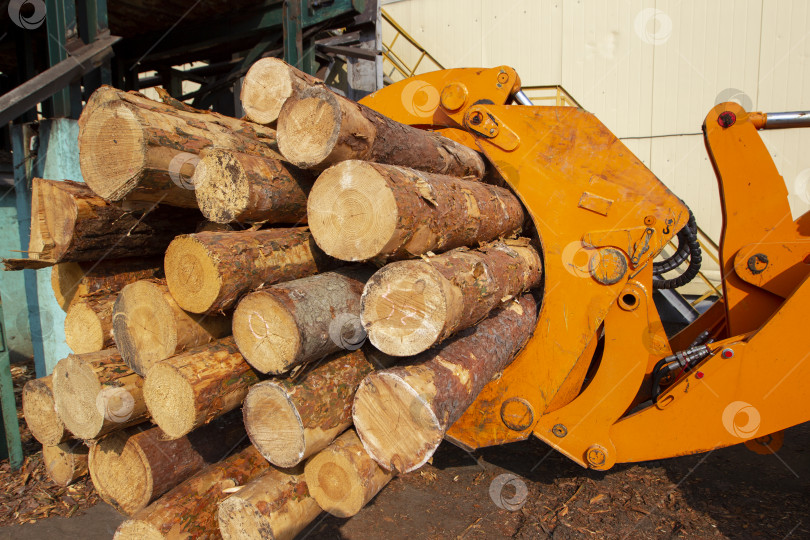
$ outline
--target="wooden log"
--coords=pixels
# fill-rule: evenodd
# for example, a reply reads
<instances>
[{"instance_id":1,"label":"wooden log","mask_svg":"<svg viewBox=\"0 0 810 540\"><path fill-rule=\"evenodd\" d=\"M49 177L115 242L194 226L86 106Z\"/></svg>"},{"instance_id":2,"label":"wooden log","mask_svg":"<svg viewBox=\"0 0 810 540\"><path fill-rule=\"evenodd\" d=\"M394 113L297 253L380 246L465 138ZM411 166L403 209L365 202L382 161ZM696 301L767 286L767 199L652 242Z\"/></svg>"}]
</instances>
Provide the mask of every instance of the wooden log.
<instances>
[{"instance_id":1,"label":"wooden log","mask_svg":"<svg viewBox=\"0 0 810 540\"><path fill-rule=\"evenodd\" d=\"M283 283L250 293L240 301L233 315L233 333L240 351L255 369L263 373L282 374L297 366L342 350L359 348L366 338L359 319L361 294L365 283L374 271L368 267L341 269Z\"/></svg>"},{"instance_id":2,"label":"wooden log","mask_svg":"<svg viewBox=\"0 0 810 540\"><path fill-rule=\"evenodd\" d=\"M217 514L220 532L225 540L259 539L284 540L292 540L321 513L321 509L308 492L306 480L301 467L291 470L281 470L273 468L232 495L219 503Z\"/></svg>"},{"instance_id":3,"label":"wooden log","mask_svg":"<svg viewBox=\"0 0 810 540\"><path fill-rule=\"evenodd\" d=\"M53 390L57 410L65 425L76 437L87 440L97 438L108 433L140 423L149 417L143 396L143 379L126 366L116 349L112 348L107 350L79 355L71 355L59 361L53 370Z\"/></svg>"},{"instance_id":4,"label":"wooden log","mask_svg":"<svg viewBox=\"0 0 810 540\"><path fill-rule=\"evenodd\" d=\"M300 92L307 87L323 83L322 81L291 66L282 60L276 58L268 57L259 60L253 64L245 75L242 85L240 97L245 114L247 119L258 124L269 125L274 124L278 118L280 110L289 97Z\"/></svg>"},{"instance_id":5,"label":"wooden log","mask_svg":"<svg viewBox=\"0 0 810 540\"><path fill-rule=\"evenodd\" d=\"M188 349L198 347L230 334L230 317L211 315L202 316L189 314L179 307L163 281L138 281L123 288L116 301L113 311L113 332L115 341L124 360L131 369L143 377L151 365Z\"/></svg>"},{"instance_id":6,"label":"wooden log","mask_svg":"<svg viewBox=\"0 0 810 540\"><path fill-rule=\"evenodd\" d=\"M318 246L331 256L346 261L374 260L379 263L394 259L414 258L429 252L444 251L463 246L472 246L515 234L521 230L525 215L519 199L506 189L484 183L420 172L407 168L356 161L346 161L332 167L320 175L313 187L308 202L308 222Z\"/></svg>"},{"instance_id":7,"label":"wooden log","mask_svg":"<svg viewBox=\"0 0 810 540\"><path fill-rule=\"evenodd\" d=\"M52 266L51 283L57 301L65 312L74 298L102 294L118 293L125 285L139 280L161 278L163 275L162 258L133 258L97 261L60 263Z\"/></svg>"},{"instance_id":8,"label":"wooden log","mask_svg":"<svg viewBox=\"0 0 810 540\"><path fill-rule=\"evenodd\" d=\"M120 525L114 536L114 540L129 540L188 539L213 540L221 537L216 522L216 505L229 495L226 491L238 486L245 486L252 480L270 469L270 465L253 446L249 446L243 450L220 462L207 467L176 487Z\"/></svg>"},{"instance_id":9,"label":"wooden log","mask_svg":"<svg viewBox=\"0 0 810 540\"><path fill-rule=\"evenodd\" d=\"M326 257L316 245L307 229L302 227L231 232L205 232L177 237L170 245L165 255L165 268L169 290L180 307L193 313L222 311L234 306L241 295L254 289L315 274L337 266L336 261Z\"/></svg>"},{"instance_id":10,"label":"wooden log","mask_svg":"<svg viewBox=\"0 0 810 540\"><path fill-rule=\"evenodd\" d=\"M306 203L307 195L315 179L311 173L297 168L281 160L254 156L225 149L211 148L203 151L194 173L193 180L197 202L204 216L211 221L219 223L244 222L257 222L299 224L306 221Z\"/></svg>"},{"instance_id":11,"label":"wooden log","mask_svg":"<svg viewBox=\"0 0 810 540\"><path fill-rule=\"evenodd\" d=\"M89 456L89 470L95 488L103 500L115 507L121 513L131 515L144 508L153 501L191 476L208 466L224 459L244 440L245 434L241 419L238 414L227 415L181 438L167 440L159 427L143 424L109 434L92 446Z\"/></svg>"},{"instance_id":12,"label":"wooden log","mask_svg":"<svg viewBox=\"0 0 810 540\"><path fill-rule=\"evenodd\" d=\"M472 149L436 133L401 124L365 106L338 95L320 85L305 89L289 98L282 107L278 120L278 147L288 161L301 168L324 169L338 162L354 159L412 167L429 172L480 180L485 171L485 163L480 154Z\"/></svg>"},{"instance_id":13,"label":"wooden log","mask_svg":"<svg viewBox=\"0 0 810 540\"><path fill-rule=\"evenodd\" d=\"M151 204L128 209L116 204L109 203L92 192L85 184L69 181L57 181L33 178L32 190L31 227L28 255L31 259L53 263L161 255L174 237L179 234L193 232L202 218L198 211L159 206Z\"/></svg>"},{"instance_id":14,"label":"wooden log","mask_svg":"<svg viewBox=\"0 0 810 540\"><path fill-rule=\"evenodd\" d=\"M157 202L175 206L197 208L197 203L190 180L201 149L214 146L271 157L280 157L275 149L275 130L208 111L196 110L186 105L155 102L136 92L126 93L103 85L90 97L79 120L79 135L80 165L84 180L95 193L106 200L117 201L124 199Z\"/></svg>"},{"instance_id":15,"label":"wooden log","mask_svg":"<svg viewBox=\"0 0 810 540\"><path fill-rule=\"evenodd\" d=\"M196 428L240 406L252 385L259 381L259 377L241 355L232 337L227 337L215 342L186 352L154 364L148 370L144 390L145 400L153 420L169 438L180 438Z\"/></svg>"},{"instance_id":16,"label":"wooden log","mask_svg":"<svg viewBox=\"0 0 810 540\"><path fill-rule=\"evenodd\" d=\"M56 409L53 391L52 374L41 378L28 381L23 387L22 396L22 407L26 423L33 436L44 446L55 446L70 439L70 435L67 431Z\"/></svg>"},{"instance_id":17,"label":"wooden log","mask_svg":"<svg viewBox=\"0 0 810 540\"><path fill-rule=\"evenodd\" d=\"M332 442L329 446L308 460L305 466L306 481L311 495L322 509L337 517L346 518L354 516L384 488L394 474L382 468L368 455L354 429L349 429Z\"/></svg>"},{"instance_id":18,"label":"wooden log","mask_svg":"<svg viewBox=\"0 0 810 540\"><path fill-rule=\"evenodd\" d=\"M423 352L461 330L472 326L484 318L495 308L541 283L542 261L537 251L530 245L528 239L492 243L475 250L461 248L439 255L415 260L394 262L382 268L368 282L363 293L361 320L372 344L384 353L395 356L411 356Z\"/></svg>"},{"instance_id":19,"label":"wooden log","mask_svg":"<svg viewBox=\"0 0 810 540\"><path fill-rule=\"evenodd\" d=\"M66 343L74 353L80 354L99 351L115 346L112 331L112 314L115 301L118 293L106 294L102 294L80 298L69 306L65 319L65 329Z\"/></svg>"},{"instance_id":20,"label":"wooden log","mask_svg":"<svg viewBox=\"0 0 810 540\"><path fill-rule=\"evenodd\" d=\"M279 467L292 467L329 445L333 439L351 425L351 408L355 391L361 380L375 368L391 365L389 359L368 348L339 354L309 370L298 378L263 381L253 386L245 399L243 410L245 426L251 441L267 460Z\"/></svg>"},{"instance_id":21,"label":"wooden log","mask_svg":"<svg viewBox=\"0 0 810 540\"><path fill-rule=\"evenodd\" d=\"M437 349L414 358L412 364L394 367L370 374L361 384L356 394L353 409L353 421L358 434L370 456L387 470L404 473L418 469L434 454L449 427L459 418L488 382L511 362L532 334L536 323L537 305L532 296L527 293L496 312L476 326L460 333Z\"/></svg>"},{"instance_id":22,"label":"wooden log","mask_svg":"<svg viewBox=\"0 0 810 540\"><path fill-rule=\"evenodd\" d=\"M59 486L68 486L76 480L88 473L88 447L80 441L69 440L53 446L43 445L42 454L46 471L50 479Z\"/></svg>"}]
</instances>

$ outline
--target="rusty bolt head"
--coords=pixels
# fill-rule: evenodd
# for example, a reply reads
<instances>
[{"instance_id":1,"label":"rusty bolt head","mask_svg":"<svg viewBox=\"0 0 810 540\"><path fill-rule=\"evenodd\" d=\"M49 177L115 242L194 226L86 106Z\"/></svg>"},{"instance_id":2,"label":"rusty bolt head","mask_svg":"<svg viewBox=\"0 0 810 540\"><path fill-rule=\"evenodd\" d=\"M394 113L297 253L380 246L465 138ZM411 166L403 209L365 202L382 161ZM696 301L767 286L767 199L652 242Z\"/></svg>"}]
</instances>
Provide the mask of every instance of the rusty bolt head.
<instances>
[{"instance_id":1,"label":"rusty bolt head","mask_svg":"<svg viewBox=\"0 0 810 540\"><path fill-rule=\"evenodd\" d=\"M607 460L607 456L605 448L600 445L593 445L589 447L586 453L586 457L589 464L592 468L598 469L604 466Z\"/></svg>"},{"instance_id":2,"label":"rusty bolt head","mask_svg":"<svg viewBox=\"0 0 810 540\"><path fill-rule=\"evenodd\" d=\"M505 72L500 72L497 78L498 82L502 84L506 83L509 79L509 75Z\"/></svg>"},{"instance_id":3,"label":"rusty bolt head","mask_svg":"<svg viewBox=\"0 0 810 540\"><path fill-rule=\"evenodd\" d=\"M561 438L565 437L567 434L567 428L562 424L557 424L552 427L552 432L556 437Z\"/></svg>"},{"instance_id":4,"label":"rusty bolt head","mask_svg":"<svg viewBox=\"0 0 810 540\"><path fill-rule=\"evenodd\" d=\"M723 111L718 117L718 123L722 128L727 128L733 125L736 121L736 116L733 112L729 111Z\"/></svg>"},{"instance_id":5,"label":"rusty bolt head","mask_svg":"<svg viewBox=\"0 0 810 540\"><path fill-rule=\"evenodd\" d=\"M650 226L654 225L657 219L653 216L649 215L644 218L644 224L649 227Z\"/></svg>"},{"instance_id":6,"label":"rusty bolt head","mask_svg":"<svg viewBox=\"0 0 810 540\"><path fill-rule=\"evenodd\" d=\"M483 119L483 114L480 112L476 111L471 114L469 120L470 124L474 125L478 125L482 123Z\"/></svg>"}]
</instances>

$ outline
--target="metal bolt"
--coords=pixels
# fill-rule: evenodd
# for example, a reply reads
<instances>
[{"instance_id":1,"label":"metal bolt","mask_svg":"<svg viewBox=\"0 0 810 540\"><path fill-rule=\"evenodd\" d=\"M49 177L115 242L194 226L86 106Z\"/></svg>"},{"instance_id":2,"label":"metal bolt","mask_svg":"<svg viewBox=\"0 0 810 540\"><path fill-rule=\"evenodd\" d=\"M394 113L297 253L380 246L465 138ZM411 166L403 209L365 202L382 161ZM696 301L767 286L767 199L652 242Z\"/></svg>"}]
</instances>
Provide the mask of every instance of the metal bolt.
<instances>
[{"instance_id":1,"label":"metal bolt","mask_svg":"<svg viewBox=\"0 0 810 540\"><path fill-rule=\"evenodd\" d=\"M587 451L586 457L589 464L594 468L600 468L604 466L607 460L606 450L602 446L598 445L592 445Z\"/></svg>"},{"instance_id":2,"label":"metal bolt","mask_svg":"<svg viewBox=\"0 0 810 540\"><path fill-rule=\"evenodd\" d=\"M700 371L698 371L697 373L696 371L695 378L697 379L701 379L704 377L704 373Z\"/></svg>"},{"instance_id":3,"label":"metal bolt","mask_svg":"<svg viewBox=\"0 0 810 540\"><path fill-rule=\"evenodd\" d=\"M729 359L733 357L735 353L734 353L733 349L729 348L726 348L721 351L721 357L725 359Z\"/></svg>"},{"instance_id":4,"label":"metal bolt","mask_svg":"<svg viewBox=\"0 0 810 540\"><path fill-rule=\"evenodd\" d=\"M736 121L736 115L732 112L726 111L721 113L718 117L718 123L722 128L727 128L733 125Z\"/></svg>"},{"instance_id":5,"label":"metal bolt","mask_svg":"<svg viewBox=\"0 0 810 540\"><path fill-rule=\"evenodd\" d=\"M497 79L499 83L506 83L509 79L509 75L505 72L500 72Z\"/></svg>"},{"instance_id":6,"label":"metal bolt","mask_svg":"<svg viewBox=\"0 0 810 540\"><path fill-rule=\"evenodd\" d=\"M478 125L482 123L483 119L483 114L477 111L472 113L469 120L472 125Z\"/></svg>"},{"instance_id":7,"label":"metal bolt","mask_svg":"<svg viewBox=\"0 0 810 540\"><path fill-rule=\"evenodd\" d=\"M490 134L494 134L495 132L495 128L490 128L489 132Z\"/></svg>"},{"instance_id":8,"label":"metal bolt","mask_svg":"<svg viewBox=\"0 0 810 540\"><path fill-rule=\"evenodd\" d=\"M564 438L567 434L567 428L562 424L555 424L552 429L552 433L559 438Z\"/></svg>"},{"instance_id":9,"label":"metal bolt","mask_svg":"<svg viewBox=\"0 0 810 540\"><path fill-rule=\"evenodd\" d=\"M656 221L656 217L649 215L651 216L646 216L644 219L644 224L649 227L650 226L654 225Z\"/></svg>"}]
</instances>

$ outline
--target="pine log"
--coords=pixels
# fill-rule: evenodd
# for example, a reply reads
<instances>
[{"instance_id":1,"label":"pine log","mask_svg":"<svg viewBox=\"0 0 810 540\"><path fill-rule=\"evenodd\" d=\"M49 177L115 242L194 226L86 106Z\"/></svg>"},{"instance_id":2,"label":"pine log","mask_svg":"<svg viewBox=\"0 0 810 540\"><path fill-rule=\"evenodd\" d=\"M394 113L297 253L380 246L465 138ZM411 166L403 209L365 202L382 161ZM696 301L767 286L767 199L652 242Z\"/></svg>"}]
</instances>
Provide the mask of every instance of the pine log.
<instances>
[{"instance_id":1,"label":"pine log","mask_svg":"<svg viewBox=\"0 0 810 540\"><path fill-rule=\"evenodd\" d=\"M170 245L165 255L165 267L169 290L180 307L193 313L200 313L222 311L234 306L241 295L251 290L279 282L301 278L327 270L337 265L335 261L325 256L315 244L309 231L304 227L230 232L205 232L177 237Z\"/></svg>"},{"instance_id":2,"label":"pine log","mask_svg":"<svg viewBox=\"0 0 810 540\"><path fill-rule=\"evenodd\" d=\"M218 504L218 521L221 534L225 540L261 539L278 540L292 540L321 513L321 509L308 492L306 480L301 467L287 471L273 468Z\"/></svg>"},{"instance_id":3,"label":"pine log","mask_svg":"<svg viewBox=\"0 0 810 540\"><path fill-rule=\"evenodd\" d=\"M106 200L117 201L124 199L157 202L175 206L197 208L191 178L201 149L214 146L270 157L279 157L275 147L275 130L208 111L196 110L184 104L155 102L136 92L127 93L103 85L91 96L79 120L79 135L80 165L84 180L95 193Z\"/></svg>"},{"instance_id":4,"label":"pine log","mask_svg":"<svg viewBox=\"0 0 810 540\"><path fill-rule=\"evenodd\" d=\"M332 442L329 446L308 460L305 466L306 481L311 495L322 509L337 517L346 518L354 516L372 499L378 494L393 477L393 473L382 468L368 455L354 429L349 429Z\"/></svg>"},{"instance_id":5,"label":"pine log","mask_svg":"<svg viewBox=\"0 0 810 540\"><path fill-rule=\"evenodd\" d=\"M113 332L116 343L124 360L134 372L144 376L151 365L186 350L207 344L219 338L230 334L230 319L224 316L208 315L201 316L189 314L178 306L165 284L158 281L139 281L124 287L117 298L113 312Z\"/></svg>"},{"instance_id":6,"label":"pine log","mask_svg":"<svg viewBox=\"0 0 810 540\"><path fill-rule=\"evenodd\" d=\"M282 374L297 366L342 350L359 348L366 338L359 319L361 294L365 283L374 271L368 267L341 269L283 283L248 294L239 303L233 317L233 333L240 350L251 365L262 373Z\"/></svg>"},{"instance_id":7,"label":"pine log","mask_svg":"<svg viewBox=\"0 0 810 540\"><path fill-rule=\"evenodd\" d=\"M144 508L153 501L188 478L206 467L223 459L245 439L244 427L238 414L228 415L179 439L167 440L159 427L143 424L107 435L92 446L89 456L89 468L94 487L103 500L115 507L121 513L131 515Z\"/></svg>"},{"instance_id":8,"label":"pine log","mask_svg":"<svg viewBox=\"0 0 810 540\"><path fill-rule=\"evenodd\" d=\"M129 283L145 279L161 278L163 275L162 258L134 258L97 261L60 263L52 266L51 283L57 301L65 312L75 297L92 296L98 294L109 294L118 292Z\"/></svg>"},{"instance_id":9,"label":"pine log","mask_svg":"<svg viewBox=\"0 0 810 540\"><path fill-rule=\"evenodd\" d=\"M542 273L542 261L537 251L529 245L528 238L509 241L492 243L475 250L461 248L439 255L415 260L394 262L382 268L369 281L364 289L362 303L362 322L372 344L384 353L395 356L411 356L423 352L459 331L472 326L484 318L495 308L530 289L540 285Z\"/></svg>"},{"instance_id":10,"label":"pine log","mask_svg":"<svg viewBox=\"0 0 810 540\"><path fill-rule=\"evenodd\" d=\"M270 465L253 446L249 446L243 450L216 464L209 466L175 487L158 500L134 514L131 518L120 525L114 536L114 540L139 540L180 539L214 540L221 537L216 520L217 503L229 496L225 490L245 485L270 469Z\"/></svg>"},{"instance_id":11,"label":"pine log","mask_svg":"<svg viewBox=\"0 0 810 540\"><path fill-rule=\"evenodd\" d=\"M523 225L525 215L519 199L506 189L485 183L426 173L400 167L357 161L346 161L332 167L320 175L308 198L308 222L318 246L331 256L346 261L375 260L379 262L395 259L413 258L432 251L436 252L483 243L517 233Z\"/></svg>"},{"instance_id":12,"label":"pine log","mask_svg":"<svg viewBox=\"0 0 810 540\"><path fill-rule=\"evenodd\" d=\"M199 211L158 206L153 204L126 209L119 205L109 203L96 195L85 184L69 181L57 181L34 178L32 188L31 231L28 252L29 258L52 263L109 259L137 256L155 256L163 253L170 242L176 235L193 232L202 218Z\"/></svg>"},{"instance_id":13,"label":"pine log","mask_svg":"<svg viewBox=\"0 0 810 540\"><path fill-rule=\"evenodd\" d=\"M280 110L289 97L300 92L307 87L323 83L322 81L291 66L282 60L276 58L268 57L259 60L252 65L246 74L242 83L240 99L247 119L258 124L269 125L275 123L278 118Z\"/></svg>"},{"instance_id":14,"label":"pine log","mask_svg":"<svg viewBox=\"0 0 810 540\"><path fill-rule=\"evenodd\" d=\"M496 312L476 326L460 333L437 349L414 358L412 364L394 367L370 374L361 384L354 399L353 420L358 434L370 456L387 470L404 473L418 469L434 454L448 429L465 411L488 382L511 362L532 334L536 323L537 305L532 296L527 293Z\"/></svg>"},{"instance_id":15,"label":"pine log","mask_svg":"<svg viewBox=\"0 0 810 540\"><path fill-rule=\"evenodd\" d=\"M306 205L307 195L315 178L310 172L299 169L281 160L254 156L225 149L211 148L203 151L193 177L197 202L204 216L211 221L219 223L244 222L257 222L299 224L306 221Z\"/></svg>"},{"instance_id":16,"label":"pine log","mask_svg":"<svg viewBox=\"0 0 810 540\"><path fill-rule=\"evenodd\" d=\"M259 381L258 375L243 358L231 336L215 342L186 352L154 364L148 370L144 390L145 400L153 420L169 438L182 437L196 428L240 406L252 385Z\"/></svg>"},{"instance_id":17,"label":"pine log","mask_svg":"<svg viewBox=\"0 0 810 540\"><path fill-rule=\"evenodd\" d=\"M76 480L88 473L88 448L84 443L74 440L69 440L53 446L43 445L42 454L46 471L50 479L59 486L68 486Z\"/></svg>"},{"instance_id":18,"label":"pine log","mask_svg":"<svg viewBox=\"0 0 810 540\"><path fill-rule=\"evenodd\" d=\"M143 379L126 366L115 348L79 355L71 355L59 361L53 370L53 390L57 410L65 425L76 437L87 440L94 439L111 432L137 424L148 418L148 413L143 396Z\"/></svg>"},{"instance_id":19,"label":"pine log","mask_svg":"<svg viewBox=\"0 0 810 540\"><path fill-rule=\"evenodd\" d=\"M301 377L263 381L253 386L248 393L243 408L245 427L252 442L267 460L279 467L292 467L329 445L333 439L351 425L351 410L353 397L358 384L372 370L392 364L387 357L368 348L339 354L313 368L308 369Z\"/></svg>"},{"instance_id":20,"label":"pine log","mask_svg":"<svg viewBox=\"0 0 810 540\"><path fill-rule=\"evenodd\" d=\"M64 424L56 410L53 392L52 374L41 378L28 381L23 387L22 396L22 406L26 424L34 437L45 446L55 446L70 439L70 435L66 430Z\"/></svg>"},{"instance_id":21,"label":"pine log","mask_svg":"<svg viewBox=\"0 0 810 540\"><path fill-rule=\"evenodd\" d=\"M65 329L66 343L74 353L80 354L100 351L114 346L112 331L112 314L115 301L117 297L117 293L106 294L102 294L80 298L69 306L65 319Z\"/></svg>"},{"instance_id":22,"label":"pine log","mask_svg":"<svg viewBox=\"0 0 810 540\"><path fill-rule=\"evenodd\" d=\"M280 111L278 121L278 147L288 161L301 168L324 169L338 162L354 159L412 167L429 172L480 180L486 170L484 160L476 151L436 133L401 124L365 106L340 96L320 85L304 89L287 100Z\"/></svg>"}]
</instances>

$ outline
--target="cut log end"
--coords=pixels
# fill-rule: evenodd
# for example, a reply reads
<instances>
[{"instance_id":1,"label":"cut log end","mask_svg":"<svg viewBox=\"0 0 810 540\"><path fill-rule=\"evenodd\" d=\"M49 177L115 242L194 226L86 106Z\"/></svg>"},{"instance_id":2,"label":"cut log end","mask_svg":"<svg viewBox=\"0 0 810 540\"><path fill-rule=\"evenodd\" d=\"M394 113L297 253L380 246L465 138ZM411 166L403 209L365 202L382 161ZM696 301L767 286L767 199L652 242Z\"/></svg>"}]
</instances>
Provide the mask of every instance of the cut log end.
<instances>
[{"instance_id":1,"label":"cut log end","mask_svg":"<svg viewBox=\"0 0 810 540\"><path fill-rule=\"evenodd\" d=\"M378 372L367 377L361 384L355 396L353 408L353 419L359 436L368 454L386 470L402 473L410 472L419 468L431 457L443 438L444 432L430 405L419 393L396 374L384 372ZM387 403L386 408L380 409L378 403Z\"/></svg>"},{"instance_id":2,"label":"cut log end","mask_svg":"<svg viewBox=\"0 0 810 540\"><path fill-rule=\"evenodd\" d=\"M283 137L279 136L278 145L281 152L288 161L301 168L313 168L322 164L330 155L336 146L340 132L342 114L340 104L332 92L322 87L314 87L306 90L299 99L281 110L279 117L279 134L283 133Z\"/></svg>"},{"instance_id":3,"label":"cut log end","mask_svg":"<svg viewBox=\"0 0 810 540\"><path fill-rule=\"evenodd\" d=\"M260 538L267 539L274 539L271 523L248 501L235 497L229 497L220 503L218 511L220 531L224 539Z\"/></svg>"},{"instance_id":4,"label":"cut log end","mask_svg":"<svg viewBox=\"0 0 810 540\"><path fill-rule=\"evenodd\" d=\"M53 446L43 446L42 454L46 472L53 482L61 486L67 486L88 472L88 447L74 439Z\"/></svg>"},{"instance_id":5,"label":"cut log end","mask_svg":"<svg viewBox=\"0 0 810 540\"><path fill-rule=\"evenodd\" d=\"M329 255L347 261L367 260L377 255L394 239L398 218L397 202L385 178L370 165L360 161L346 161L333 166L320 175L311 192L308 202L308 223L318 246Z\"/></svg>"},{"instance_id":6,"label":"cut log end","mask_svg":"<svg viewBox=\"0 0 810 540\"><path fill-rule=\"evenodd\" d=\"M170 292L177 303L182 309L195 313L205 313L217 299L222 286L222 278L216 264L215 255L208 250L205 244L199 242L194 235L177 237L168 247L165 258L165 273Z\"/></svg>"},{"instance_id":7,"label":"cut log end","mask_svg":"<svg viewBox=\"0 0 810 540\"><path fill-rule=\"evenodd\" d=\"M61 387L56 393L56 406L65 425L75 436L84 439L94 439L104 426L104 407L99 407L99 398L101 391L101 385L95 371L78 357L71 355L59 362L54 369L54 382L58 379Z\"/></svg>"},{"instance_id":8,"label":"cut log end","mask_svg":"<svg viewBox=\"0 0 810 540\"><path fill-rule=\"evenodd\" d=\"M240 96L246 116L252 122L266 125L276 121L283 104L293 94L293 77L292 68L280 59L272 58L264 58L254 63L245 75Z\"/></svg>"},{"instance_id":9,"label":"cut log end","mask_svg":"<svg viewBox=\"0 0 810 540\"><path fill-rule=\"evenodd\" d=\"M100 108L91 114L82 128L80 162L83 177L88 186L98 195L107 200L121 200L136 184L138 175L146 166L145 138L142 127L132 111L121 103L113 103Z\"/></svg>"},{"instance_id":10,"label":"cut log end","mask_svg":"<svg viewBox=\"0 0 810 540\"><path fill-rule=\"evenodd\" d=\"M80 265L76 262L58 263L52 267L51 280L51 284L58 304L66 311L71 303L75 295L84 274Z\"/></svg>"},{"instance_id":11,"label":"cut log end","mask_svg":"<svg viewBox=\"0 0 810 540\"><path fill-rule=\"evenodd\" d=\"M138 445L127 444L129 437L125 432L118 431L109 435L93 446L90 452L90 473L93 484L102 499L126 515L130 515L149 504L153 491L153 479L149 469L148 460Z\"/></svg>"},{"instance_id":12,"label":"cut log end","mask_svg":"<svg viewBox=\"0 0 810 540\"><path fill-rule=\"evenodd\" d=\"M34 437L45 446L54 446L66 439L65 426L56 411L52 389L47 383L40 379L36 379L26 383L23 389L22 398L23 411L27 425Z\"/></svg>"},{"instance_id":13,"label":"cut log end","mask_svg":"<svg viewBox=\"0 0 810 540\"><path fill-rule=\"evenodd\" d=\"M213 222L223 224L237 221L238 217L250 207L250 190L249 181L242 165L231 151L208 149L195 168L193 180L197 201L201 211L206 218Z\"/></svg>"},{"instance_id":14,"label":"cut log end","mask_svg":"<svg viewBox=\"0 0 810 540\"><path fill-rule=\"evenodd\" d=\"M126 286L121 292L116 302L113 317L113 329L115 340L122 357L133 370L143 375L148 367L153 363L173 355L177 345L177 332L173 311L168 303L160 286L155 283L147 281L139 281ZM128 307L128 304L136 307Z\"/></svg>"},{"instance_id":15,"label":"cut log end","mask_svg":"<svg viewBox=\"0 0 810 540\"><path fill-rule=\"evenodd\" d=\"M169 438L174 439L184 436L194 429L196 415L194 390L191 384L175 367L160 361L150 368L144 386L144 397L154 422L160 427Z\"/></svg>"},{"instance_id":16,"label":"cut log end","mask_svg":"<svg viewBox=\"0 0 810 540\"><path fill-rule=\"evenodd\" d=\"M252 366L263 373L279 374L288 371L298 358L302 345L302 336L294 318L289 309L272 295L262 291L247 295L240 303L233 315L233 334L240 351Z\"/></svg>"},{"instance_id":17,"label":"cut log end","mask_svg":"<svg viewBox=\"0 0 810 540\"><path fill-rule=\"evenodd\" d=\"M127 520L119 526L113 538L115 540L162 540L166 537L160 532L158 528L144 521L138 520Z\"/></svg>"},{"instance_id":18,"label":"cut log end","mask_svg":"<svg viewBox=\"0 0 810 540\"><path fill-rule=\"evenodd\" d=\"M454 299L443 287L445 281L434 268L426 264L413 264L391 263L376 274L367 285L363 295L362 322L372 344L381 351L392 356L410 356L425 351L437 341L453 308L449 303L455 300L460 304L460 299Z\"/></svg>"},{"instance_id":19,"label":"cut log end","mask_svg":"<svg viewBox=\"0 0 810 540\"><path fill-rule=\"evenodd\" d=\"M283 389L271 382L255 384L244 401L243 413L246 428L252 442L266 460L279 467L294 467L305 457L306 444L304 426L297 409Z\"/></svg>"},{"instance_id":20,"label":"cut log end","mask_svg":"<svg viewBox=\"0 0 810 540\"><path fill-rule=\"evenodd\" d=\"M100 351L104 349L108 338L105 334L104 325L98 313L82 302L77 302L68 308L65 320L65 328L66 344L77 354Z\"/></svg>"}]
</instances>

